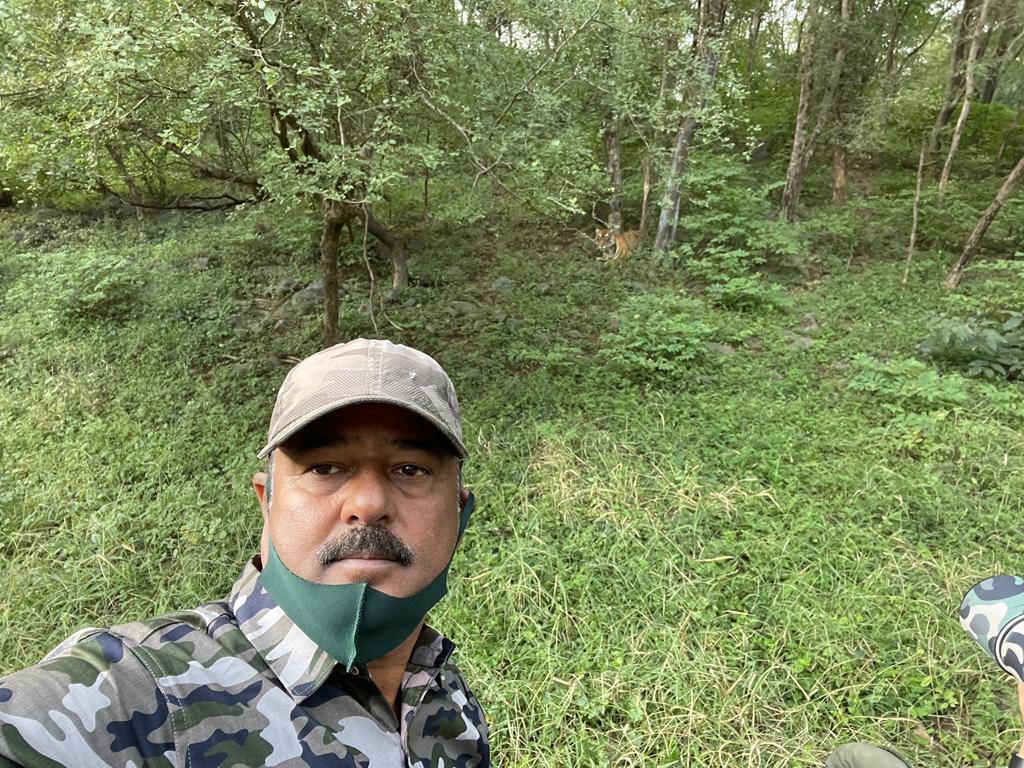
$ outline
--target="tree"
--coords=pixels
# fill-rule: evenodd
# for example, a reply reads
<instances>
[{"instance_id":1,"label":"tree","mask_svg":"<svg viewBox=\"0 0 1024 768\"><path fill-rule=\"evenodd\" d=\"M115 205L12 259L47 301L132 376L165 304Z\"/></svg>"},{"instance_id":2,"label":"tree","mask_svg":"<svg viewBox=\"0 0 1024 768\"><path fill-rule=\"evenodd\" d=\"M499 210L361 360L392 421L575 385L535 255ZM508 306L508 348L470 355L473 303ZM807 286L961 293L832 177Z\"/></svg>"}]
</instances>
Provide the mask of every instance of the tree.
<instances>
[{"instance_id":1,"label":"tree","mask_svg":"<svg viewBox=\"0 0 1024 768\"><path fill-rule=\"evenodd\" d=\"M850 18L850 0L841 0L839 20L832 36L826 45L834 49L828 78L820 94L814 128L808 133L811 107L817 79L816 75L817 39L821 33L817 28L821 22L819 9L812 2L804 21L804 35L801 42L803 53L801 60L801 84L796 123L785 184L781 198L779 216L790 222L795 219L806 171L816 148L817 142L830 119L832 107L842 74L847 47L847 28Z\"/></svg>"},{"instance_id":2,"label":"tree","mask_svg":"<svg viewBox=\"0 0 1024 768\"><path fill-rule=\"evenodd\" d=\"M655 241L655 249L666 253L674 245L680 209L682 175L702 114L708 107L716 82L720 60L718 45L724 22L727 5L726 0L700 0L699 16L694 49L694 74L687 104L687 110L680 120L665 184L665 191L662 201Z\"/></svg>"},{"instance_id":3,"label":"tree","mask_svg":"<svg viewBox=\"0 0 1024 768\"><path fill-rule=\"evenodd\" d=\"M964 62L969 48L971 31L974 26L978 8L976 0L963 0L963 4L956 23L950 50L950 65L943 100L930 135L927 151L929 157L936 149L939 135L948 123L957 102L960 97L965 77Z\"/></svg>"},{"instance_id":4,"label":"tree","mask_svg":"<svg viewBox=\"0 0 1024 768\"><path fill-rule=\"evenodd\" d=\"M1001 186L992 202L981 216L974 229L966 242L959 258L950 272L947 276L945 283L948 288L953 289L957 288L962 279L964 270L975 255L985 234L1006 202L1012 194L1024 173L1024 155L1022 155Z\"/></svg>"},{"instance_id":5,"label":"tree","mask_svg":"<svg viewBox=\"0 0 1024 768\"><path fill-rule=\"evenodd\" d=\"M454 6L442 2L408 3L399 0L341 4L326 15L317 7L291 0L282 3L230 0L182 6L154 2L126 5L110 0L72 0L56 13L33 0L22 0L21 11L39 23L33 34L13 37L16 67L2 82L33 84L18 95L14 119L3 128L14 135L34 135L34 143L19 142L24 173L31 174L30 161L46 167L45 178L59 178L63 185L114 192L135 204L240 203L274 199L306 211L313 200L322 219L321 258L326 293L324 341L330 343L337 333L337 252L341 227L354 219L389 249L393 262L392 290L401 290L409 279L402 243L372 211L389 187L403 180L409 168L440 157L435 146L418 144L419 126L431 118L420 97L428 86L441 103L456 102L470 91L450 75L465 68L460 56L483 46L500 50L504 47L474 24L460 24ZM139 198L158 187L175 189L170 202ZM450 139L450 126L433 134L439 143ZM163 176L157 186L148 183L153 174Z\"/></svg>"},{"instance_id":6,"label":"tree","mask_svg":"<svg viewBox=\"0 0 1024 768\"><path fill-rule=\"evenodd\" d=\"M964 93L960 112L941 173L939 183L939 191L940 195L944 193L947 186L952 164L955 157L974 98L976 65L989 9L990 0L983 0L977 22L971 42L967 60L964 81Z\"/></svg>"}]
</instances>

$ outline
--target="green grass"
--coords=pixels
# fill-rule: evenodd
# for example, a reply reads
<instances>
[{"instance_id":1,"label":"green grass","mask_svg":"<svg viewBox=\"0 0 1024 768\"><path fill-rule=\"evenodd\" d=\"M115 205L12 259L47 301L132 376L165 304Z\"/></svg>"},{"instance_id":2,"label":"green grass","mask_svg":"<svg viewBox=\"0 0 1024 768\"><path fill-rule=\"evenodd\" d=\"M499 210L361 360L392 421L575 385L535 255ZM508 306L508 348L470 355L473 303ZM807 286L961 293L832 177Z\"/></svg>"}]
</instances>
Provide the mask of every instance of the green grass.
<instances>
[{"instance_id":1,"label":"green grass","mask_svg":"<svg viewBox=\"0 0 1024 768\"><path fill-rule=\"evenodd\" d=\"M818 766L835 744L855 739L889 742L924 766L1001 764L1018 738L1013 689L959 628L955 615L962 593L983 575L1021 572L1024 540L1018 535L1024 486L1021 386L982 384L951 371L923 384L896 369L915 353L933 315L963 306L938 286L947 260L921 255L905 290L900 290L901 260L817 254L823 276L810 283L783 273L793 306L757 314L708 308L701 319L737 354L704 358L657 377L610 364L601 338L628 295L684 291L687 275L638 258L624 265L597 264L583 239L500 223L447 236L440 225L416 230L411 309L391 305L375 313L377 329L358 307L367 297L359 252L350 253L343 273L353 289L341 308L343 335L383 334L437 355L458 384L471 456L465 477L480 505L454 566L452 592L432 620L459 643L461 662L491 721L493 750L502 766ZM0 600L0 655L3 671L29 664L77 627L147 615L223 595L257 542L260 520L248 482L284 369L267 361L316 349L317 319L279 330L253 323L270 301L263 292L284 276L315 278L314 234L295 222L268 227L265 212L233 221L189 216L159 225L62 222L59 237L31 248L0 244ZM66 279L85 252L101 265L135 263L142 282L117 296L115 312L81 300ZM794 350L788 332L809 312L822 324L809 350ZM996 276L986 284L987 300L1016 288ZM500 274L513 278L512 291L495 296L488 287ZM477 304L469 316L448 311L453 299ZM25 227L23 219L7 214L0 230ZM963 393L962 403L945 402L941 392Z\"/></svg>"}]
</instances>

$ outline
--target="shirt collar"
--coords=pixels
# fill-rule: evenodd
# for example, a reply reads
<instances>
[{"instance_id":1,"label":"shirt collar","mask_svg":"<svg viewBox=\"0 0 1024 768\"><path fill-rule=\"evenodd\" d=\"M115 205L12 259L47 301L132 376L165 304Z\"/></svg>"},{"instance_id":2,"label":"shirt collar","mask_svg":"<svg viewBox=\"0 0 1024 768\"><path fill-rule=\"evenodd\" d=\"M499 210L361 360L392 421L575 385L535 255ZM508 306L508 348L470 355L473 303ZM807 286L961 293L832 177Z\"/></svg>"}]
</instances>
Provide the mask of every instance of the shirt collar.
<instances>
[{"instance_id":1,"label":"shirt collar","mask_svg":"<svg viewBox=\"0 0 1024 768\"><path fill-rule=\"evenodd\" d=\"M318 690L329 677L337 664L334 658L321 648L300 629L268 593L259 579L258 557L254 557L245 567L233 586L228 602L241 631L298 704ZM455 648L453 643L425 624L410 657L407 671L429 670L440 667L448 660Z\"/></svg>"}]
</instances>

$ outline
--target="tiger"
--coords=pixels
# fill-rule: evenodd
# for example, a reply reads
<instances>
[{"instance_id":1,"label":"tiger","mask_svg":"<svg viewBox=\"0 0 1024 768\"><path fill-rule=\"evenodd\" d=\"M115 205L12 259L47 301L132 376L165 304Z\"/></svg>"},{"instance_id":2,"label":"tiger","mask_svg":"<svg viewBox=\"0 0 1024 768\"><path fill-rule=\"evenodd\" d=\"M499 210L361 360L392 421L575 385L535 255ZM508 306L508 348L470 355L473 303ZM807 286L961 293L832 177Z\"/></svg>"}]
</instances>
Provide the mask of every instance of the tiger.
<instances>
[{"instance_id":1,"label":"tiger","mask_svg":"<svg viewBox=\"0 0 1024 768\"><path fill-rule=\"evenodd\" d=\"M606 229L596 228L594 240L604 254L600 261L625 260L629 254L639 246L641 239L639 230L629 230L624 232L614 229Z\"/></svg>"}]
</instances>

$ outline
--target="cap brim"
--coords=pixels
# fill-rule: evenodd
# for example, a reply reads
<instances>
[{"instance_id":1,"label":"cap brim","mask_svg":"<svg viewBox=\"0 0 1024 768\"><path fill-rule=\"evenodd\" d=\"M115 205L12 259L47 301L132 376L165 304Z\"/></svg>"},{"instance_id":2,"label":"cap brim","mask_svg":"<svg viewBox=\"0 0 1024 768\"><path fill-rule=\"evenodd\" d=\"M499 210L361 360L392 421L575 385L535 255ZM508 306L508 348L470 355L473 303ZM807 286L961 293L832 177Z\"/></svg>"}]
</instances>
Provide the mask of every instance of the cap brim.
<instances>
[{"instance_id":1,"label":"cap brim","mask_svg":"<svg viewBox=\"0 0 1024 768\"><path fill-rule=\"evenodd\" d=\"M379 403L397 406L416 414L423 418L433 426L451 443L460 459L468 459L468 453L462 441L444 424L432 414L427 411L398 398L392 398L382 395L361 395L334 402L305 414L283 428L258 452L257 457L263 460L272 451L310 424L328 414L345 407L365 403Z\"/></svg>"}]
</instances>

